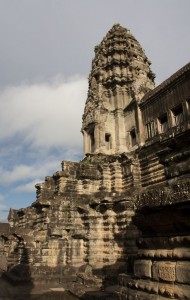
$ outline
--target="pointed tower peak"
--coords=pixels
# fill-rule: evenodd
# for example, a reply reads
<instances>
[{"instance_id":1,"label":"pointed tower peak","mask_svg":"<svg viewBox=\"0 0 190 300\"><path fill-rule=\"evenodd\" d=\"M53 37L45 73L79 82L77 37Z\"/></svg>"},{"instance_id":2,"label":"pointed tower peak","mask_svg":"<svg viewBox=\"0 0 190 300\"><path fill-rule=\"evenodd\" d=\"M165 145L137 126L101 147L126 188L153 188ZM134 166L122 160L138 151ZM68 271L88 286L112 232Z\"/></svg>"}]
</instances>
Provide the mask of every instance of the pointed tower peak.
<instances>
[{"instance_id":1,"label":"pointed tower peak","mask_svg":"<svg viewBox=\"0 0 190 300\"><path fill-rule=\"evenodd\" d=\"M115 30L124 29L126 28L122 27L120 23L116 23L112 26L111 30Z\"/></svg>"},{"instance_id":2,"label":"pointed tower peak","mask_svg":"<svg viewBox=\"0 0 190 300\"><path fill-rule=\"evenodd\" d=\"M117 23L113 25L109 32L120 31L125 32L123 31L127 32L129 32L131 31L126 28L120 25L122 24L119 23Z\"/></svg>"},{"instance_id":3,"label":"pointed tower peak","mask_svg":"<svg viewBox=\"0 0 190 300\"><path fill-rule=\"evenodd\" d=\"M136 39L132 36L131 31L123 27L118 23L116 24L114 24L111 29L107 32L106 36L103 38L102 42L94 47L95 54L96 54L102 50L104 49L107 44L110 40L112 41L111 44L115 44L120 41L119 40L119 39L123 40L127 40L127 39L132 37L136 42Z\"/></svg>"}]
</instances>

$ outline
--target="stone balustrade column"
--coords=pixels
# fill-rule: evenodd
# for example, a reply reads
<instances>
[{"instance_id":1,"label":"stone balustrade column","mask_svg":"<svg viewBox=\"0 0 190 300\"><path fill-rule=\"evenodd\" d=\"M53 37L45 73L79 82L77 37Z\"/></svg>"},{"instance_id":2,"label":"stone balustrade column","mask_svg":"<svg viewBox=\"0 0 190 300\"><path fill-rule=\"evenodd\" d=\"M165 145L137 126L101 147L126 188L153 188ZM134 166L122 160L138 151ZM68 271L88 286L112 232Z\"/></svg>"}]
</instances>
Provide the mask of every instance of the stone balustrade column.
<instances>
[{"instance_id":1,"label":"stone balustrade column","mask_svg":"<svg viewBox=\"0 0 190 300\"><path fill-rule=\"evenodd\" d=\"M125 152L127 150L126 145L125 125L124 120L123 110L119 109L115 112L115 127L116 145L116 152Z\"/></svg>"},{"instance_id":2,"label":"stone balustrade column","mask_svg":"<svg viewBox=\"0 0 190 300\"><path fill-rule=\"evenodd\" d=\"M146 129L144 125L143 126L142 117L142 113L138 105L137 107L137 118L136 122L137 126L138 126L137 131L139 135L138 141L139 145L142 145L140 146L144 145L146 138Z\"/></svg>"},{"instance_id":3,"label":"stone balustrade column","mask_svg":"<svg viewBox=\"0 0 190 300\"><path fill-rule=\"evenodd\" d=\"M93 153L94 152L98 153L99 152L100 144L100 129L99 124L96 124L94 130L94 138L95 142L94 149Z\"/></svg>"},{"instance_id":4,"label":"stone balustrade column","mask_svg":"<svg viewBox=\"0 0 190 300\"><path fill-rule=\"evenodd\" d=\"M91 152L90 149L90 139L88 134L84 129L83 134L83 144L84 154Z\"/></svg>"}]
</instances>

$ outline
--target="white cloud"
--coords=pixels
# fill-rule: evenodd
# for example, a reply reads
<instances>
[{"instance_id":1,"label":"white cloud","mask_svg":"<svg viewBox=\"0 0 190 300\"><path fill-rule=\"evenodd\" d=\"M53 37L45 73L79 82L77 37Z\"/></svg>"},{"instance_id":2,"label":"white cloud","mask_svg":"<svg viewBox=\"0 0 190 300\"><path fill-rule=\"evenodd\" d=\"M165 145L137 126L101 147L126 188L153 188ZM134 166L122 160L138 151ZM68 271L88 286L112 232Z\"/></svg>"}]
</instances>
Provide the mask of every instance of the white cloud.
<instances>
[{"instance_id":1,"label":"white cloud","mask_svg":"<svg viewBox=\"0 0 190 300\"><path fill-rule=\"evenodd\" d=\"M14 189L18 192L35 190L33 181L41 177L43 182L45 176L51 175L56 171L61 169L61 160L73 160L81 156L82 142L82 134L80 133L82 114L87 92L87 80L78 76L65 80L60 75L48 82L30 85L24 84L13 87L8 87L0 92L0 120L1 124L0 129L0 162L1 166L0 169L1 185L9 185L17 183L20 185Z\"/></svg>"},{"instance_id":2,"label":"white cloud","mask_svg":"<svg viewBox=\"0 0 190 300\"><path fill-rule=\"evenodd\" d=\"M36 179L32 181L25 184L19 185L13 190L16 192L31 192L35 191L35 184L43 181L41 180L43 179Z\"/></svg>"},{"instance_id":3,"label":"white cloud","mask_svg":"<svg viewBox=\"0 0 190 300\"><path fill-rule=\"evenodd\" d=\"M80 131L82 121L82 114L84 107L85 100L87 96L87 79L75 76L68 80L65 80L61 77L57 77L50 82L34 84L32 85L23 84L19 86L9 87L0 92L0 118L1 122L0 133L0 139L5 140L10 139L18 135L23 137L24 144L30 145L34 148L40 148L64 147L66 148L77 147L82 144L82 139Z\"/></svg>"},{"instance_id":4,"label":"white cloud","mask_svg":"<svg viewBox=\"0 0 190 300\"><path fill-rule=\"evenodd\" d=\"M15 182L24 181L33 179L38 178L43 178L47 175L52 175L51 173L57 171L55 170L60 170L61 167L59 166L61 162L56 161L52 161L48 162L46 161L41 162L43 163L37 162L39 163L33 166L27 165L16 165L12 170L8 170L1 168L0 169L1 184L11 184Z\"/></svg>"}]
</instances>

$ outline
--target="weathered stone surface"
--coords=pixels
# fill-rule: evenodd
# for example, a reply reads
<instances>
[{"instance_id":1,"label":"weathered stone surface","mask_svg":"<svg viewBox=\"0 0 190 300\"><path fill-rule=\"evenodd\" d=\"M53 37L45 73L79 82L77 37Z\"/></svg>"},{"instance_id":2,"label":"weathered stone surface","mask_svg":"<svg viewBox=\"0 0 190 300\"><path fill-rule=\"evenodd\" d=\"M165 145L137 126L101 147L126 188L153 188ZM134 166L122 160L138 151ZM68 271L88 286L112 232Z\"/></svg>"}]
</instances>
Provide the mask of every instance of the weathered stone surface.
<instances>
[{"instance_id":1,"label":"weathered stone surface","mask_svg":"<svg viewBox=\"0 0 190 300\"><path fill-rule=\"evenodd\" d=\"M151 278L152 276L151 272L152 266L152 261L150 260L136 260L134 263L134 275L139 278L145 278L143 277Z\"/></svg>"},{"instance_id":2,"label":"weathered stone surface","mask_svg":"<svg viewBox=\"0 0 190 300\"><path fill-rule=\"evenodd\" d=\"M176 281L180 283L183 283L190 284L190 262L186 261L182 262L177 262L176 265Z\"/></svg>"},{"instance_id":3,"label":"weathered stone surface","mask_svg":"<svg viewBox=\"0 0 190 300\"><path fill-rule=\"evenodd\" d=\"M174 282L176 279L176 273L175 269L176 267L176 263L174 262L156 262L154 263L153 264L152 271L153 275L153 279L158 281L161 280L165 281Z\"/></svg>"},{"instance_id":4,"label":"weathered stone surface","mask_svg":"<svg viewBox=\"0 0 190 300\"><path fill-rule=\"evenodd\" d=\"M113 154L126 152L137 147L137 144L142 144L141 128L141 124L137 125L137 116L138 112L137 103L142 98L145 93L154 87L154 75L150 69L150 64L143 50L138 42L133 36L130 31L116 24L109 32L96 49L95 53L95 57L92 63L92 70L89 77L89 86L88 95L83 116L83 121L82 130L84 137L84 153L100 153ZM121 173L117 174L119 180ZM141 123L140 118L138 121Z\"/></svg>"},{"instance_id":5,"label":"weathered stone surface","mask_svg":"<svg viewBox=\"0 0 190 300\"><path fill-rule=\"evenodd\" d=\"M20 265L29 267L30 280L55 281L60 283L66 278L78 278L77 286L83 286L81 295L85 295L85 285L91 285L86 297L103 297L102 292L93 293L92 287L105 287L108 281L120 279L117 293L120 299L190 299L189 265L190 251L190 133L190 63L183 67L160 85L154 89L154 75L150 68L150 63L140 45L128 30L116 23L96 49L89 80L89 88L83 116L82 131L84 138L84 159L79 162L63 161L60 169L51 176L46 176L44 182L36 185L36 199L31 206L17 210L11 209L9 215L10 228L6 233L0 225L0 252L8 269L7 276L13 278L16 274L10 270L18 270ZM91 272L87 272L86 267L91 265ZM111 297L108 292L105 297ZM0 267L4 265L0 260Z\"/></svg>"}]
</instances>

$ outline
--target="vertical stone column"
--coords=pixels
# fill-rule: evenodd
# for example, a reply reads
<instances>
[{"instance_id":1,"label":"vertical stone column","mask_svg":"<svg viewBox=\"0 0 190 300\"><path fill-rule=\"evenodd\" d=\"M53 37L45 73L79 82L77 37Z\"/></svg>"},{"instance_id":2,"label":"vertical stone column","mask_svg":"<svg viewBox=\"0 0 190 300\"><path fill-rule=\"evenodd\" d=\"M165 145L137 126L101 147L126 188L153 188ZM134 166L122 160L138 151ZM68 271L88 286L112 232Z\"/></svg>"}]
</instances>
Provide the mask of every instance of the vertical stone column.
<instances>
[{"instance_id":1,"label":"vertical stone column","mask_svg":"<svg viewBox=\"0 0 190 300\"><path fill-rule=\"evenodd\" d=\"M84 154L91 152L90 151L90 143L88 134L84 129L83 134L83 144Z\"/></svg>"},{"instance_id":2,"label":"vertical stone column","mask_svg":"<svg viewBox=\"0 0 190 300\"><path fill-rule=\"evenodd\" d=\"M113 91L111 91L110 96L110 105L112 110L109 114L109 118L110 124L105 126L107 126L108 127L109 125L111 137L110 142L111 149L109 153L114 154L115 154L116 146L116 129L115 114L113 109L115 105L115 99L113 93Z\"/></svg>"},{"instance_id":3,"label":"vertical stone column","mask_svg":"<svg viewBox=\"0 0 190 300\"><path fill-rule=\"evenodd\" d=\"M115 145L116 152L124 152L127 150L126 147L125 124L124 119L123 108L124 110L123 103L123 95L121 95L122 92L120 88L118 87L116 87L115 92L115 135L116 147Z\"/></svg>"},{"instance_id":4,"label":"vertical stone column","mask_svg":"<svg viewBox=\"0 0 190 300\"><path fill-rule=\"evenodd\" d=\"M94 152L97 153L99 152L100 144L100 128L99 124L96 124L94 130L94 140L95 138Z\"/></svg>"},{"instance_id":5,"label":"vertical stone column","mask_svg":"<svg viewBox=\"0 0 190 300\"><path fill-rule=\"evenodd\" d=\"M103 168L102 185L103 190L108 191L106 192L111 192L111 173L110 168L108 164L104 164Z\"/></svg>"},{"instance_id":6,"label":"vertical stone column","mask_svg":"<svg viewBox=\"0 0 190 300\"><path fill-rule=\"evenodd\" d=\"M121 166L119 162L115 162L111 165L112 173L111 171L112 175L112 183L111 181L112 187L112 191L115 192L122 192L123 190L123 186L122 173Z\"/></svg>"},{"instance_id":7,"label":"vertical stone column","mask_svg":"<svg viewBox=\"0 0 190 300\"><path fill-rule=\"evenodd\" d=\"M105 153L105 123L103 122L102 121L99 125L99 152Z\"/></svg>"},{"instance_id":8,"label":"vertical stone column","mask_svg":"<svg viewBox=\"0 0 190 300\"><path fill-rule=\"evenodd\" d=\"M145 142L146 138L146 129L144 125L143 126L142 117L142 113L138 105L137 104L136 116L137 120L135 120L137 128L138 136L138 142L141 147Z\"/></svg>"},{"instance_id":9,"label":"vertical stone column","mask_svg":"<svg viewBox=\"0 0 190 300\"><path fill-rule=\"evenodd\" d=\"M116 152L123 152L127 151L126 140L125 131L125 127L123 111L122 109L117 109L117 111L115 113L115 130L116 144L115 146Z\"/></svg>"}]
</instances>

